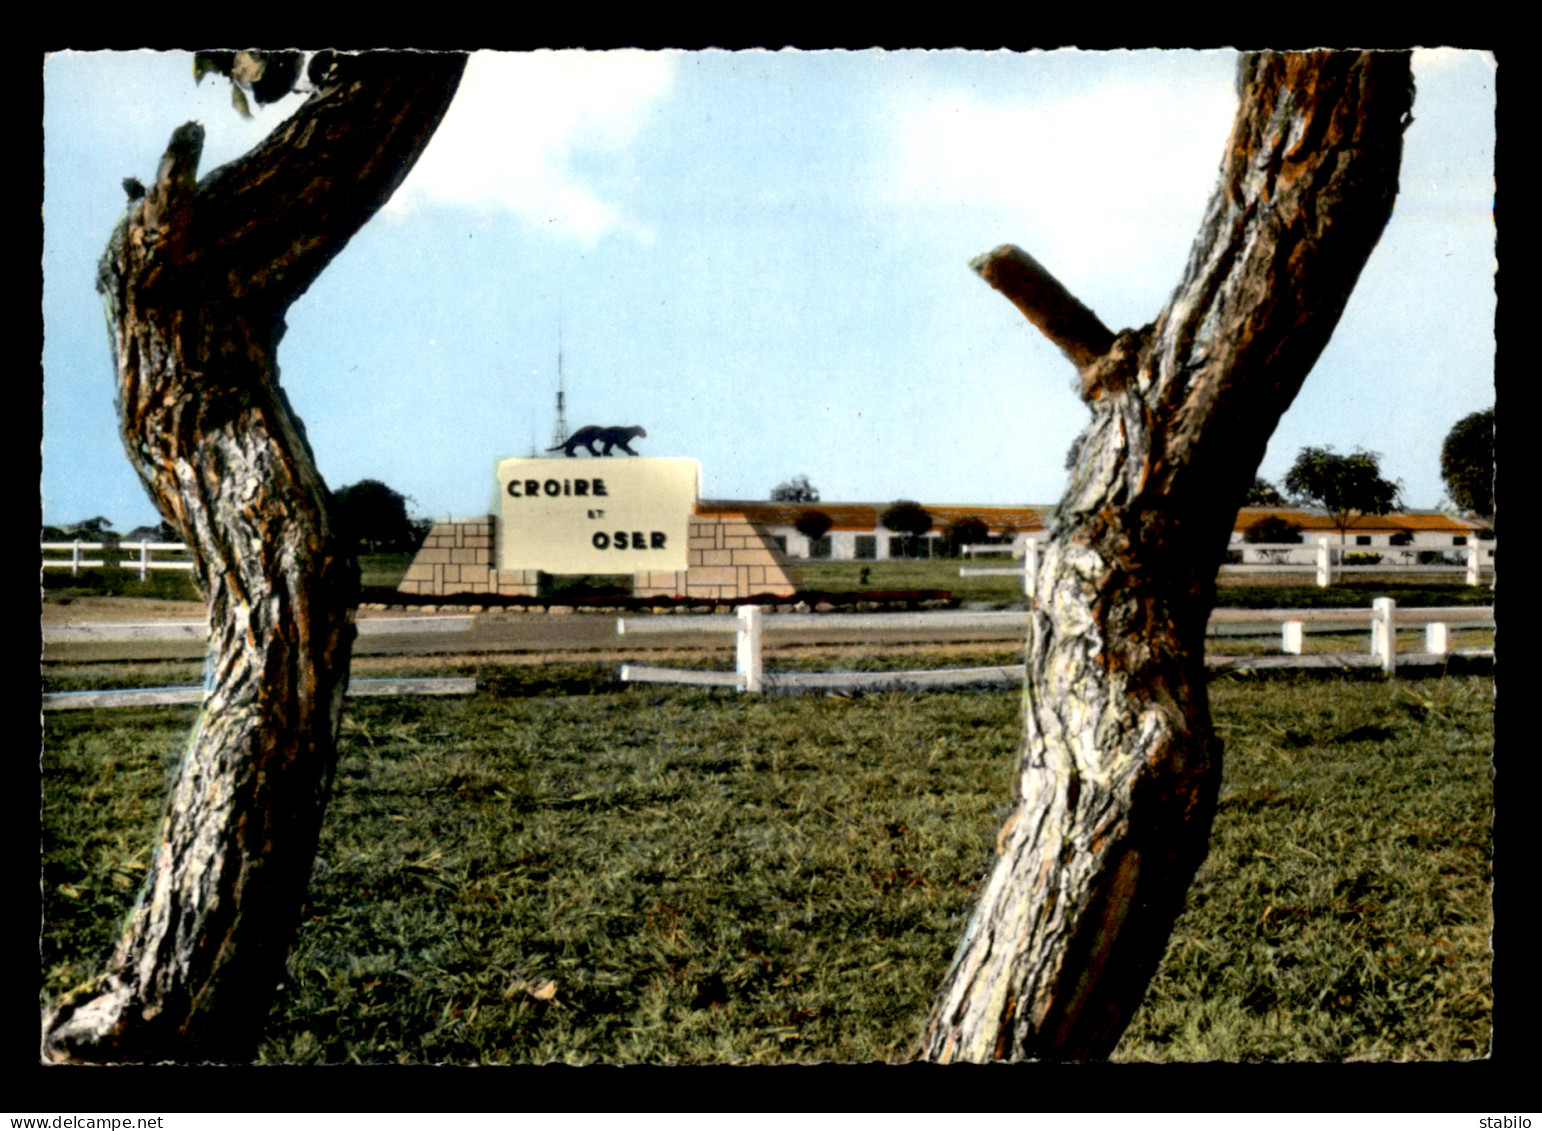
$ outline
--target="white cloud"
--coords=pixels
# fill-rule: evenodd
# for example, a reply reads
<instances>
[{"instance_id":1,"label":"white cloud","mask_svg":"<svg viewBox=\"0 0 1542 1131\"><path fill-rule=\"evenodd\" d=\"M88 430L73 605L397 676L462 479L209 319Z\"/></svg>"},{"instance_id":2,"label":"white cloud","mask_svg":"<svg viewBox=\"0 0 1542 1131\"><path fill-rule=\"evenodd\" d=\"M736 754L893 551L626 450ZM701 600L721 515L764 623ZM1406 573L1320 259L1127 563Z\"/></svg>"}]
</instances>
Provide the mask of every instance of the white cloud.
<instances>
[{"instance_id":1,"label":"white cloud","mask_svg":"<svg viewBox=\"0 0 1542 1131\"><path fill-rule=\"evenodd\" d=\"M673 83L675 64L673 55L630 50L599 52L545 50L531 53L476 53L471 57L455 100L419 163L387 208L399 216L427 203L444 203L512 212L534 227L554 227L590 245L606 234L622 233L644 241L653 238L649 229L628 214L623 204L605 198L576 166L578 159L621 155L636 142Z\"/></svg>"},{"instance_id":2,"label":"white cloud","mask_svg":"<svg viewBox=\"0 0 1542 1131\"><path fill-rule=\"evenodd\" d=\"M1176 276L1170 259L1185 254L1215 182L1237 102L1230 81L1140 83L1105 81L1082 92L1061 90L1044 97L988 100L971 91L896 93L889 110L891 162L879 190L902 205L943 208L980 216L1058 272L1080 262L1093 272L1160 270L1168 287Z\"/></svg>"}]
</instances>

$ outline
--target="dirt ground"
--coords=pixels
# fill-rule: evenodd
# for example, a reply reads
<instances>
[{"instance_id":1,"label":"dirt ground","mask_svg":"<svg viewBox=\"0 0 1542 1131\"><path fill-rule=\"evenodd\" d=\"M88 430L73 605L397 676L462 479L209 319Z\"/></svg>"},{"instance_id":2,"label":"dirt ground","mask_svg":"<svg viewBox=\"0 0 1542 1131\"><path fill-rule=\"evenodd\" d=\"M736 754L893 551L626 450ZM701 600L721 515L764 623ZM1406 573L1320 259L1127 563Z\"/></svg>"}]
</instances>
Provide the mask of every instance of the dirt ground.
<instances>
[{"instance_id":1,"label":"dirt ground","mask_svg":"<svg viewBox=\"0 0 1542 1131\"><path fill-rule=\"evenodd\" d=\"M356 672L391 669L407 662L422 668L452 668L469 664L514 665L642 659L651 664L717 652L732 658L735 638L726 635L695 639L685 646L658 637L610 639L614 616L599 617L594 624L575 625L571 617L508 617L478 618L483 629L455 636L499 633L478 647L458 650L452 637L432 633L423 649L406 645L406 638L366 637L356 645L351 667ZM905 642L894 640L842 643L772 636L764 644L765 653L857 659L872 653L892 656L915 653L944 664L1013 649L1011 641L991 640ZM41 609L43 625L105 621L202 620L206 612L202 603L135 598L85 597L62 602L46 601ZM49 645L44 658L79 663L118 661L130 655L150 659L194 659L202 655L203 642L107 641ZM400 611L360 610L360 618L404 615ZM574 628L582 628L583 642L552 639L571 635ZM506 636L511 646L498 646Z\"/></svg>"}]
</instances>

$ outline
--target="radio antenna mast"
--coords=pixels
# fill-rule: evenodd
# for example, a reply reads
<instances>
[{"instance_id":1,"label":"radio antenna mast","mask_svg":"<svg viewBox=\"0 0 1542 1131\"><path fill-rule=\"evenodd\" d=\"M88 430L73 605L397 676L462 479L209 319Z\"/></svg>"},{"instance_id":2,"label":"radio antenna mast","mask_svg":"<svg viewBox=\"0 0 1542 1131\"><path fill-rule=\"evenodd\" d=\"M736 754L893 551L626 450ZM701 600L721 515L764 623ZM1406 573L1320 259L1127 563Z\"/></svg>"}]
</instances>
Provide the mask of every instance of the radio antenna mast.
<instances>
[{"instance_id":1,"label":"radio antenna mast","mask_svg":"<svg viewBox=\"0 0 1542 1131\"><path fill-rule=\"evenodd\" d=\"M561 320L559 314L559 337L557 357L558 385L556 396L556 418L552 446L553 450L563 448L569 438L565 418L565 400L563 372L562 331Z\"/></svg>"}]
</instances>

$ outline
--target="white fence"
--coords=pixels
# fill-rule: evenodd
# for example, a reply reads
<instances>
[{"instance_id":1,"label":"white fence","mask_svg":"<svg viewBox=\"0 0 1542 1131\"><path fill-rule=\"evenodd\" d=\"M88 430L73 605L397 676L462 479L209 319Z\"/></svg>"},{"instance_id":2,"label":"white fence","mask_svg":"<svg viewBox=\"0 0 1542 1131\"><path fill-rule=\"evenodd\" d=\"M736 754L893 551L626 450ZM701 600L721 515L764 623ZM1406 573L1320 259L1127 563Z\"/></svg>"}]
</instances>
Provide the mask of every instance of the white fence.
<instances>
[{"instance_id":1,"label":"white fence","mask_svg":"<svg viewBox=\"0 0 1542 1131\"><path fill-rule=\"evenodd\" d=\"M1429 551L1396 549L1390 551L1414 560L1406 563L1345 564L1344 557L1357 553L1380 553L1384 560L1388 552L1368 551L1364 548L1335 545L1326 536L1318 539L1314 562L1291 560L1288 554L1302 552L1302 544L1258 544L1248 547L1264 554L1279 554L1279 560L1241 564L1222 564L1220 573L1312 573L1317 587L1330 587L1337 575L1356 573L1404 574L1410 573L1462 574L1468 586L1482 584L1481 546L1455 547L1442 553L1461 555L1465 560L1460 564L1416 564L1417 554ZM1023 565L1012 567L960 567L960 576L1015 576L1024 578L1024 593L1031 596L1038 560L1038 541L1024 543ZM965 547L978 552L981 547ZM1493 565L1486 567L1492 576Z\"/></svg>"},{"instance_id":2,"label":"white fence","mask_svg":"<svg viewBox=\"0 0 1542 1131\"><path fill-rule=\"evenodd\" d=\"M1463 574L1468 585L1480 585L1484 570L1493 571L1492 561L1486 568L1482 563L1484 547L1478 544L1435 551L1428 547L1399 547L1372 549L1365 547L1336 544L1327 536L1319 536L1311 562L1303 562L1295 556L1306 551L1302 543L1248 544L1244 547L1233 547L1276 559L1247 563L1226 563L1221 568L1222 573L1247 573L1312 572L1319 587L1331 586L1336 575L1358 573L1403 574L1408 573ZM1462 558L1458 563L1422 564L1417 559L1423 554L1433 552ZM1374 563L1361 564L1346 560L1355 555L1373 555L1382 559ZM1395 555L1401 561L1387 561Z\"/></svg>"},{"instance_id":3,"label":"white fence","mask_svg":"<svg viewBox=\"0 0 1542 1131\"><path fill-rule=\"evenodd\" d=\"M680 670L631 664L623 665L620 676L623 681L728 686L752 693L781 689L904 686L936 687L1023 681L1025 665L869 672L766 673L761 648L766 629L822 629L952 630L975 627L1028 629L1028 612L950 612L841 615L777 614L768 625L761 606L745 605L736 614L680 618L624 618L617 621L617 635L718 632L736 635L736 666L733 672ZM1267 625L1280 632L1283 656L1217 657L1206 662L1225 668L1270 667L1375 666L1391 674L1397 666L1396 635L1398 626L1425 625L1424 652L1403 654L1405 663L1437 663L1452 655L1492 656L1492 649L1453 651L1450 646L1450 626L1493 627L1493 608L1467 607L1408 609L1398 616L1394 600L1382 597L1369 609L1217 609L1212 616L1207 634L1215 637L1261 635L1253 626ZM1302 653L1305 632L1341 632L1370 628L1369 652L1361 656L1307 656Z\"/></svg>"},{"instance_id":4,"label":"white fence","mask_svg":"<svg viewBox=\"0 0 1542 1131\"><path fill-rule=\"evenodd\" d=\"M45 553L41 563L43 568L68 568L75 577L82 569L99 568L115 568L136 569L142 582L151 570L174 570L191 571L194 567L192 560L156 560L155 553L188 553L188 546L179 542L77 542L43 542L40 547ZM88 558L82 555L93 553L101 553L109 549L137 556L132 559L109 563L103 558ZM69 551L69 559L47 558L46 553Z\"/></svg>"}]
</instances>

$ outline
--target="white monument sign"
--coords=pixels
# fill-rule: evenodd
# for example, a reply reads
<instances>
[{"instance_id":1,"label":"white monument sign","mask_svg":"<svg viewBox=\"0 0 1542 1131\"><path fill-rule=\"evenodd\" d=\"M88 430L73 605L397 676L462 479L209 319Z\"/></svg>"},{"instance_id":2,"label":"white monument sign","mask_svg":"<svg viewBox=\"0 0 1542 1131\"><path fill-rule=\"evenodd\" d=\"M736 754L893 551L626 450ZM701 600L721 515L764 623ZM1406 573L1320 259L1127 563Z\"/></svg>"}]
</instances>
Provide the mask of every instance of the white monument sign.
<instances>
[{"instance_id":1,"label":"white monument sign","mask_svg":"<svg viewBox=\"0 0 1542 1131\"><path fill-rule=\"evenodd\" d=\"M538 570L554 574L621 574L686 570L688 563L689 520L699 495L700 474L698 461L683 458L609 458L506 459L496 465L501 509L498 527L498 569L507 571Z\"/></svg>"}]
</instances>

